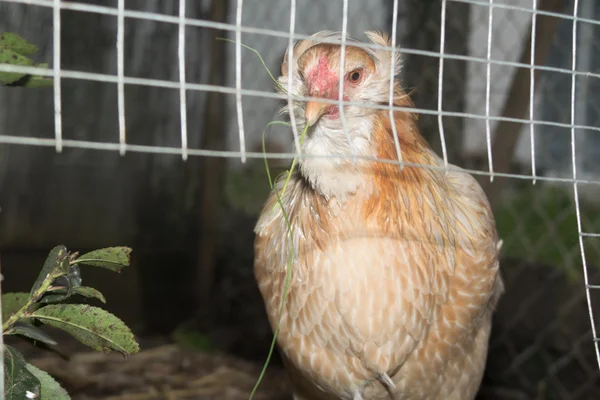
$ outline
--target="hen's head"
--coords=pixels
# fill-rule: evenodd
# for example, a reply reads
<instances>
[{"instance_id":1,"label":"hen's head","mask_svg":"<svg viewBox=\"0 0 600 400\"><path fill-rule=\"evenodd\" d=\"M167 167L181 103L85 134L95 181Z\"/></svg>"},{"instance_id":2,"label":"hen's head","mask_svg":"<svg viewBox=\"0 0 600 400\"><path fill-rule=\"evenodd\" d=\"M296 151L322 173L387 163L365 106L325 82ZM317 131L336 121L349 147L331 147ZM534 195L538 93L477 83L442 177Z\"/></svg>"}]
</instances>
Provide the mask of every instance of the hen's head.
<instances>
[{"instance_id":1,"label":"hen's head","mask_svg":"<svg viewBox=\"0 0 600 400\"><path fill-rule=\"evenodd\" d=\"M340 70L341 54L341 44L320 43L318 39L327 39L333 41L341 41L341 33L324 31L312 35L310 39L297 42L294 47L293 56L293 67L291 73L293 96L316 97L331 100L339 100L339 88L343 85L343 101L363 103L387 103L389 99L390 80L399 73L400 67L399 51L396 53L392 64L391 52L383 49L373 49L356 47L357 40L346 38L344 68ZM339 105L315 101L294 103L301 123L305 122L310 126L323 122L330 127L341 126ZM349 117L364 116L374 113L376 109L350 105L344 105L344 115ZM278 80L286 91L290 77L288 68L289 50L285 54L281 68L282 75ZM387 36L376 32L366 32L367 37L375 44L388 47L392 45Z\"/></svg>"},{"instance_id":2,"label":"hen's head","mask_svg":"<svg viewBox=\"0 0 600 400\"><path fill-rule=\"evenodd\" d=\"M338 44L323 43L318 40L341 41L341 33L322 31L313 35L308 39L297 42L294 47L291 69L289 65L289 48L285 55L281 68L282 76L278 78L282 88L287 92L291 78L291 96L310 97L339 101L341 84L344 102L389 105L390 81L400 72L400 54L384 49L359 48L355 39L346 38L344 66L340 69L342 45ZM375 120L382 110L358 104L344 105L343 114L346 123L341 119L340 105L318 101L307 101L294 100L292 106L297 126L301 131L307 123L310 127L301 151L308 156L376 156L372 139ZM356 190L360 185L352 175L356 172L349 159L331 158L307 158L300 161L301 172L316 189L325 195L341 197ZM386 35L375 32L366 32L366 36L376 45L390 47L391 43ZM287 104L282 111L289 112Z\"/></svg>"}]
</instances>

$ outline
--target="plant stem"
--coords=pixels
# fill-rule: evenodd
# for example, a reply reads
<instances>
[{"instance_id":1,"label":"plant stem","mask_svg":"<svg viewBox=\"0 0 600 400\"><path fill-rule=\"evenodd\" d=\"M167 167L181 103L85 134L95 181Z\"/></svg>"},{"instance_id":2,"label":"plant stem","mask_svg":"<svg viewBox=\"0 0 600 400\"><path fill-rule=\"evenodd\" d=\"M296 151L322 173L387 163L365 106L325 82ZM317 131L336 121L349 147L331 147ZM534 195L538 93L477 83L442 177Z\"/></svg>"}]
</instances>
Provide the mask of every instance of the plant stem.
<instances>
[{"instance_id":1,"label":"plant stem","mask_svg":"<svg viewBox=\"0 0 600 400\"><path fill-rule=\"evenodd\" d=\"M280 306L278 319L269 351L265 362L255 385L248 400L252 400L265 374L275 348L285 304L291 278L291 270L293 265L294 251L293 233L291 223L282 201L283 196L297 161L297 157L294 158L282 190L281 194L277 193L276 189L272 180L270 171L266 155L265 134L263 131L262 141L264 160L268 179L271 188L277 197L277 201L273 209L278 205L281 209L285 224L286 224L290 242L290 249L288 257L288 264L286 270L286 275L284 285L284 290ZM300 138L300 144L302 144L308 129L306 124ZM277 122L274 121L269 124Z\"/></svg>"},{"instance_id":2,"label":"plant stem","mask_svg":"<svg viewBox=\"0 0 600 400\"><path fill-rule=\"evenodd\" d=\"M262 147L266 172L270 187L274 191L277 197L277 201L272 210L273 212L278 205L281 209L282 213L289 237L290 243L290 247L282 300L280 305L278 321L274 331L273 339L265 362L255 385L249 397L252 400L263 378L275 348L277 336L279 332L280 324L291 279L291 269L293 264L294 254L294 250L293 235L291 223L284 206L282 200L297 163L297 157L294 157L283 186L281 193L278 193L271 176L270 170L266 154L265 135L266 131L266 126L262 136ZM241 46L254 52L259 58L270 77L283 93L287 92L271 73L260 54L257 50L243 44ZM299 139L300 145L302 144L309 128L307 123ZM273 124L279 124L290 125L289 123L278 121L272 121L267 124L267 127ZM224 38L216 38L219 40L223 40L235 43L234 41Z\"/></svg>"},{"instance_id":3,"label":"plant stem","mask_svg":"<svg viewBox=\"0 0 600 400\"><path fill-rule=\"evenodd\" d=\"M50 287L52 283L56 277L55 273L52 272L47 275L39 289L33 293L33 294L21 308L7 319L5 323L2 326L2 333L4 334L12 328L14 324L23 319L31 312L31 309Z\"/></svg>"},{"instance_id":4,"label":"plant stem","mask_svg":"<svg viewBox=\"0 0 600 400\"><path fill-rule=\"evenodd\" d=\"M281 194L281 198L283 197L285 193L292 174L293 174L295 167L297 163L297 157L294 157L290 169L287 173L287 176L283 186ZM299 142L301 146L303 142L309 127L310 126L306 125L300 137ZM285 210L283 210L283 206L279 200L277 204L274 205L273 210L277 207L278 203L285 213Z\"/></svg>"}]
</instances>

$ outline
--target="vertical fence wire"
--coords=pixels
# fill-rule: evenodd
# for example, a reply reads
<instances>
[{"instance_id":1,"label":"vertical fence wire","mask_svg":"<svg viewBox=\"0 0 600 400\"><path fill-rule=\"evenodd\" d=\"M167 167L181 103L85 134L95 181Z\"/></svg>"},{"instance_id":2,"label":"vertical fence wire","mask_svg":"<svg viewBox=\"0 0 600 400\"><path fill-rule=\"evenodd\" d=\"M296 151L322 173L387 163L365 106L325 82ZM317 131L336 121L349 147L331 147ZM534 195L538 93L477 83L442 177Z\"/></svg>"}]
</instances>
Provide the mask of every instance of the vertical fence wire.
<instances>
[{"instance_id":1,"label":"vertical fence wire","mask_svg":"<svg viewBox=\"0 0 600 400\"><path fill-rule=\"evenodd\" d=\"M441 6L441 16L440 39L440 51L438 75L438 99L437 103L438 117L438 122L441 145L445 170L448 171L448 160L447 149L445 139L442 110L443 100L444 63L445 44L446 36L446 16L447 0L443 0Z\"/></svg>"},{"instance_id":2,"label":"vertical fence wire","mask_svg":"<svg viewBox=\"0 0 600 400\"><path fill-rule=\"evenodd\" d=\"M344 76L345 62L345 54L348 25L348 0L343 0L342 15L341 45L339 79L340 84L338 90L339 101L340 119L342 123L342 129L345 134L354 163L356 161L354 149L344 110L344 90L345 80Z\"/></svg>"},{"instance_id":3,"label":"vertical fence wire","mask_svg":"<svg viewBox=\"0 0 600 400\"><path fill-rule=\"evenodd\" d=\"M571 84L570 110L571 126L571 153L573 180L577 179L576 137L576 89L577 77L575 73L577 69L577 32L578 16L579 0L574 0L573 18L572 27L572 54L571 67L572 71ZM587 303L597 362L600 369L600 351L592 305L588 272L586 255L582 223L578 184L575 180L573 184L574 200L576 211L577 226L579 238L579 242Z\"/></svg>"},{"instance_id":4,"label":"vertical fence wire","mask_svg":"<svg viewBox=\"0 0 600 400\"><path fill-rule=\"evenodd\" d=\"M493 30L493 17L494 7L493 0L490 0L488 12L488 24L487 47L486 58L488 62L486 64L486 86L485 113L486 117L485 126L486 144L488 159L488 165L490 176L489 175L490 182L493 182L494 176L492 151L491 130L490 112L491 92L491 61Z\"/></svg>"},{"instance_id":5,"label":"vertical fence wire","mask_svg":"<svg viewBox=\"0 0 600 400\"><path fill-rule=\"evenodd\" d=\"M120 154L124 155L126 151L126 130L125 107L124 68L124 61L125 57L124 52L124 45L125 19L124 15L125 5L125 0L118 0L118 9L119 13L117 17L117 77L118 81L117 85L118 99L118 118Z\"/></svg>"},{"instance_id":6,"label":"vertical fence wire","mask_svg":"<svg viewBox=\"0 0 600 400\"><path fill-rule=\"evenodd\" d=\"M399 0L394 0L393 6L392 19L391 48L392 46L390 61L390 71L389 98L388 102L389 106L389 113L394 141L399 164L401 169L403 168L402 155L396 124L392 122L395 121L393 108L394 104L394 92L395 72L398 66L396 64L396 55L397 27Z\"/></svg>"},{"instance_id":7,"label":"vertical fence wire","mask_svg":"<svg viewBox=\"0 0 600 400\"><path fill-rule=\"evenodd\" d=\"M55 134L55 147L57 152L62 152L63 144L62 140L63 136L62 131L62 108L61 85L61 74L60 76L61 66L61 4L60 0L54 0L53 9L53 54L54 104Z\"/></svg>"},{"instance_id":8,"label":"vertical fence wire","mask_svg":"<svg viewBox=\"0 0 600 400\"><path fill-rule=\"evenodd\" d=\"M242 163L246 163L246 150L243 111L242 100L242 40L242 29L243 0L237 0L235 36L236 45L235 54L235 68L236 104L239 138L241 158Z\"/></svg>"},{"instance_id":9,"label":"vertical fence wire","mask_svg":"<svg viewBox=\"0 0 600 400\"><path fill-rule=\"evenodd\" d=\"M291 127L297 154L301 154L300 137L298 131L293 104L294 99L293 94L293 80L294 78L293 73L295 69L294 56L294 41L293 37L295 32L296 14L296 0L291 0L290 8L288 48L288 72L287 95L287 100Z\"/></svg>"},{"instance_id":10,"label":"vertical fence wire","mask_svg":"<svg viewBox=\"0 0 600 400\"><path fill-rule=\"evenodd\" d=\"M187 121L186 81L186 73L185 66L186 62L185 51L186 35L185 37L186 26L185 22L186 4L186 0L179 0L179 15L178 38L178 51L179 73L179 81L181 86L179 90L180 100L181 147L182 151L182 159L185 161L188 157L188 144Z\"/></svg>"},{"instance_id":11,"label":"vertical fence wire","mask_svg":"<svg viewBox=\"0 0 600 400\"><path fill-rule=\"evenodd\" d=\"M529 103L530 135L530 140L531 172L533 177L532 184L536 184L536 171L535 148L535 136L534 109L535 105L534 101L535 97L535 54L536 40L537 18L537 0L532 0L533 2L532 6L533 10L531 17L531 24L530 59L531 67L530 72Z\"/></svg>"}]
</instances>

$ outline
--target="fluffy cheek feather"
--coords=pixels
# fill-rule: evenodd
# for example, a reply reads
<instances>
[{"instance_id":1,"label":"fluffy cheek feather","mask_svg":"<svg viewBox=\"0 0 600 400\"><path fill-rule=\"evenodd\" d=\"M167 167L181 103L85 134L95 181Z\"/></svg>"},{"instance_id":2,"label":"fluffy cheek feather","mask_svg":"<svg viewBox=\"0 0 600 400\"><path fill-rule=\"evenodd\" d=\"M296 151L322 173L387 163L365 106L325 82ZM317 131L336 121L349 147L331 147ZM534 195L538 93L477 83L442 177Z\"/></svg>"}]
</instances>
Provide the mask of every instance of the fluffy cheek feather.
<instances>
[{"instance_id":1,"label":"fluffy cheek feather","mask_svg":"<svg viewBox=\"0 0 600 400\"><path fill-rule=\"evenodd\" d=\"M364 187L365 179L359 172L366 162L359 159L354 164L351 158L352 153L359 157L367 157L374 156L370 142L373 124L369 118L359 118L361 119L347 121L353 127L349 134L351 143L348 143L348 137L341 127L335 127L341 121L325 119L310 132L302 147L303 153L309 156L301 161L300 168L303 175L309 182L312 187L327 198L332 197L342 199L351 193L355 193L360 187Z\"/></svg>"},{"instance_id":2,"label":"fluffy cheek feather","mask_svg":"<svg viewBox=\"0 0 600 400\"><path fill-rule=\"evenodd\" d=\"M302 97L307 95L306 90L306 86L295 69L291 78L291 92L293 97ZM304 107L302 102L294 101L292 103L292 108L297 125L298 130L303 130L305 126L306 122L304 114ZM286 75L278 77L278 82L285 91L278 88L278 93L287 94L288 87L290 78ZM282 115L291 113L287 101L286 104L281 108L280 113Z\"/></svg>"}]
</instances>

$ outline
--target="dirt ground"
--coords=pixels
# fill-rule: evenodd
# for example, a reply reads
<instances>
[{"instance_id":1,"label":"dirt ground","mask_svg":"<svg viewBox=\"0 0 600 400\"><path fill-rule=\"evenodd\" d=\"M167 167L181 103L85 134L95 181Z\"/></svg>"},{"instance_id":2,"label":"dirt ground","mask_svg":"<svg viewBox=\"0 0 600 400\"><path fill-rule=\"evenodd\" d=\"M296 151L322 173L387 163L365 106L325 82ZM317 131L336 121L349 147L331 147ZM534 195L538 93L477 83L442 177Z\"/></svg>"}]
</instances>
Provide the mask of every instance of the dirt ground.
<instances>
[{"instance_id":1,"label":"dirt ground","mask_svg":"<svg viewBox=\"0 0 600 400\"><path fill-rule=\"evenodd\" d=\"M247 400L260 374L262 366L256 363L218 352L207 353L188 349L178 344L166 343L164 339L140 340L142 350L136 355L126 358L116 353L104 354L87 350L76 342L65 337L60 337L60 349L69 359L62 357L56 353L46 352L41 353L28 343L11 341L25 356L33 364L51 374L69 393L74 400ZM260 400L291 400L291 394L284 372L279 366L269 368L253 398Z\"/></svg>"}]
</instances>

